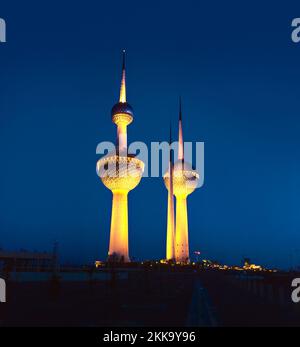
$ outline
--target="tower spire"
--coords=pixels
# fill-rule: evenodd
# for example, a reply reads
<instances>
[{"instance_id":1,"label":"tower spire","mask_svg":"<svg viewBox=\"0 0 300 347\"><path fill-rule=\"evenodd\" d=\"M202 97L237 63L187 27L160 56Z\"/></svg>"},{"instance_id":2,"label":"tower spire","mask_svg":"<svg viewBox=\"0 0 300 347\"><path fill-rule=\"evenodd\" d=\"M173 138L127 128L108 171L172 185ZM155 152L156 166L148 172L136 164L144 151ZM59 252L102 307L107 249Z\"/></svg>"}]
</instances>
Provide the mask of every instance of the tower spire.
<instances>
[{"instance_id":1,"label":"tower spire","mask_svg":"<svg viewBox=\"0 0 300 347\"><path fill-rule=\"evenodd\" d=\"M119 102L124 103L126 103L126 87L125 70L125 50L123 50L123 56L122 71L122 75L120 91L120 95Z\"/></svg>"},{"instance_id":2,"label":"tower spire","mask_svg":"<svg viewBox=\"0 0 300 347\"><path fill-rule=\"evenodd\" d=\"M172 154L171 150L172 140L172 124L170 120L169 138L169 146L170 144L169 153L169 162L171 165L172 161Z\"/></svg>"},{"instance_id":3,"label":"tower spire","mask_svg":"<svg viewBox=\"0 0 300 347\"><path fill-rule=\"evenodd\" d=\"M179 99L179 128L178 145L178 160L184 161L184 149L183 138L182 121L182 109L181 96Z\"/></svg>"},{"instance_id":4,"label":"tower spire","mask_svg":"<svg viewBox=\"0 0 300 347\"><path fill-rule=\"evenodd\" d=\"M179 119L181 122L182 118L182 104L181 95L179 98Z\"/></svg>"}]
</instances>

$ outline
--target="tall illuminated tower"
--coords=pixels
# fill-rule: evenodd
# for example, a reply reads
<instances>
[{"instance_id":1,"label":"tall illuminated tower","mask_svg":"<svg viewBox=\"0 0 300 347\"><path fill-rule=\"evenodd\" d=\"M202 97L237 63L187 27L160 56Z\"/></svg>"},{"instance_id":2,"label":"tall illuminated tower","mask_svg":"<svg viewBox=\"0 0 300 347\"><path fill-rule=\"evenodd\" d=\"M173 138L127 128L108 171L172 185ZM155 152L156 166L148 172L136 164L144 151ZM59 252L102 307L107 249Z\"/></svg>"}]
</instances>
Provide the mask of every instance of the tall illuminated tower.
<instances>
[{"instance_id":1,"label":"tall illuminated tower","mask_svg":"<svg viewBox=\"0 0 300 347\"><path fill-rule=\"evenodd\" d=\"M171 146L172 142L171 125L170 126L169 157L169 164L168 169L164 176L164 180L166 187L168 190L168 200L167 223L167 227L166 248L166 260L175 260L175 231L174 208L174 204L173 181L173 166Z\"/></svg>"},{"instance_id":2,"label":"tall illuminated tower","mask_svg":"<svg viewBox=\"0 0 300 347\"><path fill-rule=\"evenodd\" d=\"M132 155L128 154L127 149L127 127L133 120L133 108L127 103L126 96L125 63L125 51L123 51L123 61L120 94L119 102L113 106L111 113L112 121L117 125L117 138L116 151L108 154L97 162L97 171L104 185L111 190L113 195L112 206L110 236L108 260L129 262L128 233L128 193L138 185L142 176L144 168L144 163Z\"/></svg>"},{"instance_id":3,"label":"tall illuminated tower","mask_svg":"<svg viewBox=\"0 0 300 347\"><path fill-rule=\"evenodd\" d=\"M179 128L178 159L174 165L173 176L173 190L176 197L176 220L175 243L175 256L177 262L185 263L189 263L189 248L188 225L187 198L196 188L199 177L198 173L193 169L191 164L187 163L184 159L184 148L182 124L182 117L181 100L180 98L179 111Z\"/></svg>"}]
</instances>

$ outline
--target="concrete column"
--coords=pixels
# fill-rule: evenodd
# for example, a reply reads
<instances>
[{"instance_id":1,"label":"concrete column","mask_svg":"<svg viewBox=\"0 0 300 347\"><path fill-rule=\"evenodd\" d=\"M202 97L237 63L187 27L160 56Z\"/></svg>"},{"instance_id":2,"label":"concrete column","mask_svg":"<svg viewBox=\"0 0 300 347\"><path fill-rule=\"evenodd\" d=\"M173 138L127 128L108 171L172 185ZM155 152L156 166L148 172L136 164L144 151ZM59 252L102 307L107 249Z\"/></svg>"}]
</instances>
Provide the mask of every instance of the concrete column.
<instances>
[{"instance_id":1,"label":"concrete column","mask_svg":"<svg viewBox=\"0 0 300 347\"><path fill-rule=\"evenodd\" d=\"M127 127L126 123L120 122L119 121L117 128L118 141L119 149L119 154L122 156L127 156Z\"/></svg>"},{"instance_id":2,"label":"concrete column","mask_svg":"<svg viewBox=\"0 0 300 347\"><path fill-rule=\"evenodd\" d=\"M109 257L115 255L117 258L117 260L121 260L122 257L125 262L129 262L128 235L128 191L119 190L113 192L112 212L111 217L110 241L109 248Z\"/></svg>"},{"instance_id":3,"label":"concrete column","mask_svg":"<svg viewBox=\"0 0 300 347\"><path fill-rule=\"evenodd\" d=\"M188 227L187 204L187 200L186 196L180 196L176 196L176 231L175 235L176 241L176 261L184 262L188 260L189 262L189 248L188 231Z\"/></svg>"}]
</instances>

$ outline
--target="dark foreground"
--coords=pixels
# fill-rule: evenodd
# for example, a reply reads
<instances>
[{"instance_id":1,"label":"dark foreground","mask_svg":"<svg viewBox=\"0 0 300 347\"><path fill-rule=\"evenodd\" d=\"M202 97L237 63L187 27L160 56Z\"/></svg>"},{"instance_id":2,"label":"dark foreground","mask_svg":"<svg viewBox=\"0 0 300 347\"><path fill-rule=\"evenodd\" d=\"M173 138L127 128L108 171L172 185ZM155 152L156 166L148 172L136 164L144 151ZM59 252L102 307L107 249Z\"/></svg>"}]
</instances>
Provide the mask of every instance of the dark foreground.
<instances>
[{"instance_id":1,"label":"dark foreground","mask_svg":"<svg viewBox=\"0 0 300 347\"><path fill-rule=\"evenodd\" d=\"M226 273L219 271L201 271L188 268L182 269L163 269L159 268L149 269L129 269L128 272L122 269L122 275L116 270L109 274L108 280L100 280L77 281L13 282L7 282L7 302L0 304L0 325L7 326L137 326L157 327L164 326L174 327L197 326L300 326L300 304L293 304L290 298L291 290L289 277L281 277L277 275L260 276L256 275L244 275L233 273Z\"/></svg>"}]
</instances>

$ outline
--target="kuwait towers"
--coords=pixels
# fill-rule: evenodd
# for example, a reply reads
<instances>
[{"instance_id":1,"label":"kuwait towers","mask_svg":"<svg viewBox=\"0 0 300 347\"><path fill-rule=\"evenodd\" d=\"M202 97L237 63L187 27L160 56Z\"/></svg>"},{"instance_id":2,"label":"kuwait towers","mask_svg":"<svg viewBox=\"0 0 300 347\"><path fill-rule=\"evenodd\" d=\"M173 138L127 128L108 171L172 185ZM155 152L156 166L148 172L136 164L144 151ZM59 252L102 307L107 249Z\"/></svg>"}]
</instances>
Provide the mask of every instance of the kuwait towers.
<instances>
[{"instance_id":1,"label":"kuwait towers","mask_svg":"<svg viewBox=\"0 0 300 347\"><path fill-rule=\"evenodd\" d=\"M129 262L128 233L128 193L138 185L141 179L144 169L144 163L133 155L128 154L127 149L127 127L133 120L133 108L127 103L126 96L125 63L125 51L123 51L123 58L122 75L119 102L113 106L111 112L112 122L116 124L117 128L117 137L116 150L108 154L97 162L97 171L104 185L112 191L112 207L111 218L110 237L108 257L108 261L114 261Z\"/></svg>"},{"instance_id":2,"label":"kuwait towers","mask_svg":"<svg viewBox=\"0 0 300 347\"><path fill-rule=\"evenodd\" d=\"M187 163L184 159L184 148L182 122L182 116L181 101L180 99L179 112L179 128L178 151L178 159L175 163L172 171L172 165L171 154L170 156L168 172L164 176L165 184L168 190L168 213L167 234L167 250L166 259L172 261L175 257L176 262L185 263L189 263L189 249L188 226L187 201L187 197L196 189L199 178L198 173L193 169L191 164ZM172 232L171 233L172 226L174 231L174 204L170 201L173 201L173 193L176 198L176 219L175 234L173 238L174 246L171 248ZM168 249L173 249L175 254L172 254Z\"/></svg>"}]
</instances>

